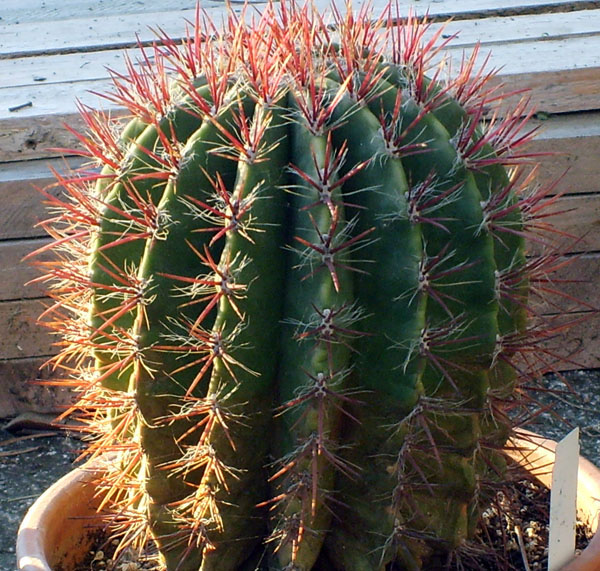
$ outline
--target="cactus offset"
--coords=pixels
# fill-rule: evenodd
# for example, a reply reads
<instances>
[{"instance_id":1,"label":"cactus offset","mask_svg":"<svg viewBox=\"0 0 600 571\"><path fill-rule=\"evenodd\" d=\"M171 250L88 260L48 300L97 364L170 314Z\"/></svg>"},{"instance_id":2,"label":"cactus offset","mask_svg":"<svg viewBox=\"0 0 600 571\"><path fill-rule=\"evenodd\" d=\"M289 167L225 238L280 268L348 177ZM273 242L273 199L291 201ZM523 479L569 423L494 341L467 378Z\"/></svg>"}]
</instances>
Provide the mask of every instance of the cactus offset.
<instances>
[{"instance_id":1,"label":"cactus offset","mask_svg":"<svg viewBox=\"0 0 600 571\"><path fill-rule=\"evenodd\" d=\"M57 302L45 315L65 341L55 362L82 391L77 409L90 423L93 455L112 450L115 455L102 483L121 548L155 539L167 569L330 568L353 570L421 567L440 553L460 551L471 537L494 482L502 481L506 468L501 451L513 427L505 410L519 398L516 360L528 349L528 291L541 269L525 257L525 236L544 194L526 192L530 179L506 168L520 162L515 149L530 137L519 134L528 117L523 107L481 127L482 112L497 95L470 59L453 79L426 76L439 49L423 39L425 27L411 18L400 24L391 7L375 22L366 9L356 16L331 9L334 33L313 7L270 3L251 25L231 12L222 32L199 14L193 34L179 46L165 36L139 71L130 64L128 77L117 75L112 100L128 108L132 118L121 135L114 135L116 122L100 113L83 110L91 133L79 136L99 169L59 179L69 196L52 202L62 213L47 223L57 257L47 273Z\"/></svg>"}]
</instances>

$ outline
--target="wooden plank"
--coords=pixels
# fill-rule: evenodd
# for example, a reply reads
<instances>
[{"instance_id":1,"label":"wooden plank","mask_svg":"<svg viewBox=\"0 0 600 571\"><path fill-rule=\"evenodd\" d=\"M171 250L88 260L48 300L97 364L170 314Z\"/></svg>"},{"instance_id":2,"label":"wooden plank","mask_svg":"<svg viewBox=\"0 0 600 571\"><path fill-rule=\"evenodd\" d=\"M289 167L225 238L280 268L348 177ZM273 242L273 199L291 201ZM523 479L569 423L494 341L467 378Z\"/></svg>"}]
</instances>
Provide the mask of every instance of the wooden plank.
<instances>
[{"instance_id":1,"label":"wooden plank","mask_svg":"<svg viewBox=\"0 0 600 571\"><path fill-rule=\"evenodd\" d=\"M431 0L424 2L398 2L401 13L407 13L412 9L418 14L428 14L432 17L439 18L470 19L488 17L496 15L510 15L529 14L547 12L566 12L574 10L582 10L600 8L600 2L596 1L581 0L461 0ZM380 11L387 4L387 0L373 0L372 4L375 12ZM316 4L321 10L329 4L329 0L316 0Z\"/></svg>"},{"instance_id":2,"label":"wooden plank","mask_svg":"<svg viewBox=\"0 0 600 571\"><path fill-rule=\"evenodd\" d=\"M0 180L0 193L4 206L0 211L0 239L36 238L45 236L43 229L34 225L47 216L42 195L34 188L34 184L44 185L52 182L53 178L32 178L38 175L42 177L39 164L34 163L35 167L30 174L26 168L27 163L14 163L24 168L13 168L12 173L16 179ZM583 193L564 196L547 211L556 214L548 219L565 237L556 236L558 241L570 246L565 250L572 253L581 252L600 251L600 191L596 193ZM580 191L589 180L600 186L599 180L594 180L594 163L590 165L590 171L585 171L575 168L568 172L560 186ZM594 146L588 141L582 141L580 146L587 152L591 153L589 161L593 163L596 152ZM541 172L541 184L549 182L548 173ZM552 164L553 157L548 157L541 165ZM577 244L570 236L581 238ZM53 189L53 193L58 194L60 189ZM32 179L23 178L31 175ZM595 139L600 145L600 139Z\"/></svg>"},{"instance_id":3,"label":"wooden plank","mask_svg":"<svg viewBox=\"0 0 600 571\"><path fill-rule=\"evenodd\" d=\"M559 201L548 209L547 213L556 213L548 220L560 231L566 235L562 238L558 235L556 240L571 246L566 250L571 253L582 252L600 251L600 193L563 196ZM26 185L14 183L0 183L0 195L10 200L5 209L0 210L0 238L33 238L46 236L43 229L34 226L36 222L47 217L42 198L36 190ZM16 189L14 193L4 195L4 190L10 190L12 186ZM576 237L581 240L577 243L572 243L576 240L568 236Z\"/></svg>"},{"instance_id":4,"label":"wooden plank","mask_svg":"<svg viewBox=\"0 0 600 571\"><path fill-rule=\"evenodd\" d=\"M562 323L569 323L570 327L563 331L557 333L550 339L540 345L540 349L547 350L546 361L558 370L570 370L600 367L600 312L583 312L570 314L562 319Z\"/></svg>"},{"instance_id":5,"label":"wooden plank","mask_svg":"<svg viewBox=\"0 0 600 571\"><path fill-rule=\"evenodd\" d=\"M11 88L30 86L38 86L43 87L50 84L89 81L109 78L108 69L122 73L126 71L125 58L126 54L134 63L140 56L141 50L135 49L116 49L97 51L84 51L54 55L42 55L34 57L7 59L0 59L0 77L11 77L10 84L0 85L0 91Z\"/></svg>"},{"instance_id":6,"label":"wooden plank","mask_svg":"<svg viewBox=\"0 0 600 571\"><path fill-rule=\"evenodd\" d=\"M600 113L583 114L552 117L540 123L541 128L535 140L525 149L532 153L554 153L552 156L540 157L540 184L548 184L562 176L556 192L588 193L600 190L598 175L598 150L600 146ZM0 172L0 194L4 205L0 212L0 239L22 237L42 236L42 231L32 229L35 222L45 217L38 192L31 185L43 186L53 181L48 175L50 165L60 170L62 163L61 158L49 161L17 162L4 165ZM0 124L0 160L14 160L53 156L41 142L53 140L61 146L70 147L76 146L77 142L62 125L46 120L39 123L33 132L17 121L12 121L12 129L3 131ZM36 142L28 146L25 142L29 136ZM72 158L68 161L75 166L82 163ZM76 119L71 122L83 126ZM6 134L12 130L12 137Z\"/></svg>"},{"instance_id":7,"label":"wooden plank","mask_svg":"<svg viewBox=\"0 0 600 571\"><path fill-rule=\"evenodd\" d=\"M594 232L596 240L592 253L568 256L569 264L552 276L553 282L549 287L557 289L566 294L564 299L552 298L545 302L541 300L536 302L536 311L543 313L557 312L556 304L570 311L593 307L600 309L600 290L597 282L600 275L600 231L596 222L599 218L590 215L591 222L578 231L583 232L590 226ZM47 243L48 239L20 240L0 242L0 301L33 298L44 296L46 288L44 284L23 285L27 282L40 276L42 271L30 263L22 261L23 256ZM578 197L581 212L586 212L589 197ZM569 230L576 232L577 220L575 214L571 223L574 227L564 226ZM600 208L600 196L595 196L593 203L597 212ZM50 255L44 255L38 259L49 259ZM577 303L575 299L582 303Z\"/></svg>"},{"instance_id":8,"label":"wooden plank","mask_svg":"<svg viewBox=\"0 0 600 571\"><path fill-rule=\"evenodd\" d=\"M44 202L44 196L37 190L55 182L49 167L55 168L58 172L64 172L67 163L74 168L82 163L81 159L71 157L66 161L62 159L58 159L43 161L27 161L4 164L0 172L0 195L2 202L2 207L0 211L0 240L23 238L45 237L45 232L35 224L48 217ZM57 195L62 191L58 188L48 189L52 194Z\"/></svg>"},{"instance_id":9,"label":"wooden plank","mask_svg":"<svg viewBox=\"0 0 600 571\"><path fill-rule=\"evenodd\" d=\"M85 19L104 18L118 13L122 15L135 14L142 16L156 8L156 3L148 0L140 0L133 2L122 0L104 0L100 3L96 0L65 0L49 4L43 0L3 0L1 16L4 23L12 25L29 22L53 22L76 18ZM423 13L428 12L433 15L442 15L451 14L455 17L471 17L475 14L512 13L530 13L534 11L566 10L576 8L584 9L599 3L586 0L515 0L502 2L495 0L436 0L418 3L402 1L398 3L402 12L407 12L411 7ZM161 0L160 8L164 10L176 11L193 10L196 4L195 0ZM384 0L377 0L373 3L376 10L384 4ZM356 8L363 3L355 0L353 4ZM320 8L328 5L328 1L319 3ZM208 0L204 0L202 6L209 4Z\"/></svg>"},{"instance_id":10,"label":"wooden plank","mask_svg":"<svg viewBox=\"0 0 600 571\"><path fill-rule=\"evenodd\" d=\"M131 14L143 14L155 10L158 3L162 10L180 11L194 9L197 0L161 0L160 3L148 0L139 0L135 2L124 0L104 0L100 2L96 0L63 0L49 3L43 0L3 0L1 13L3 22L10 25L32 22L57 22L63 20L104 18L116 14L126 15ZM203 0L203 5L207 3L211 0Z\"/></svg>"},{"instance_id":11,"label":"wooden plank","mask_svg":"<svg viewBox=\"0 0 600 571\"><path fill-rule=\"evenodd\" d=\"M77 140L65 128L65 123L80 131L84 131L84 124L78 114L68 115L41 115L29 118L11 117L5 120L0 119L0 162L56 157L60 154L52 149L59 148L72 148L77 145ZM70 100L73 94L67 91L61 94Z\"/></svg>"},{"instance_id":12,"label":"wooden plank","mask_svg":"<svg viewBox=\"0 0 600 571\"><path fill-rule=\"evenodd\" d=\"M565 39L573 39L578 36L595 35L600 31L600 10L583 10L572 12L542 13L537 12L533 14L496 16L467 20L454 19L447 22L432 24L430 36L443 26L444 30L444 37L456 36L451 42L450 46L465 48L481 44L483 51L493 50L500 44Z\"/></svg>"},{"instance_id":13,"label":"wooden plank","mask_svg":"<svg viewBox=\"0 0 600 571\"><path fill-rule=\"evenodd\" d=\"M569 171L558 190L576 193L598 191L598 158L597 149L600 149L600 112L590 113L551 117L544 121L533 121L531 125L541 127L535 140L527 146L527 151L533 153L556 153L552 156L541 158L540 175L544 183L549 183ZM47 149L51 145L69 147L77 146L77 142L64 127L61 119L54 117L43 117L34 125L26 121L14 119L0 123L0 161L16 161L51 157L57 155ZM0 189L12 179L15 184L41 178L39 174L28 176L25 172L30 168L27 163L16 163L9 165L5 165L0 172ZM67 122L76 128L83 129L83 125L78 116L67 118ZM34 168L37 172L44 170L45 161L39 161ZM59 169L60 160L48 163ZM0 223L0 239L6 225ZM41 186L46 183L40 180L35 182ZM13 173L20 169L22 177ZM0 190L3 197L10 194Z\"/></svg>"},{"instance_id":14,"label":"wooden plank","mask_svg":"<svg viewBox=\"0 0 600 571\"><path fill-rule=\"evenodd\" d=\"M45 356L53 353L52 337L45 328L38 325L36 321L47 301L36 299L0 303L0 329L5 333L0 340L0 360ZM583 367L600 367L600 343L598 337L600 333L600 313L588 312L570 313L561 318L560 322L570 321L575 324L567 331L559 332L556 337L544 344L549 350L569 359L566 363L561 363L561 370ZM586 274L583 274L583 282L588 292L585 298L597 303L598 295L595 286L597 278L594 268L598 266L598 254L584 259L577 266L592 275L593 281L585 282ZM567 272L568 279L573 279L573 272ZM575 288L577 284L569 284L568 288Z\"/></svg>"},{"instance_id":15,"label":"wooden plank","mask_svg":"<svg viewBox=\"0 0 600 571\"><path fill-rule=\"evenodd\" d=\"M534 284L537 291L531 294L530 301L535 312L540 315L550 315L562 311L570 313L578 313L584 311L600 310L600 290L597 277L600 276L600 253L594 253L576 256L566 256L556 263L566 262L564 266L560 268L550 276L551 282ZM552 292L557 290L561 295Z\"/></svg>"},{"instance_id":16,"label":"wooden plank","mask_svg":"<svg viewBox=\"0 0 600 571\"><path fill-rule=\"evenodd\" d=\"M159 12L129 17L121 15L108 16L98 19L73 19L61 21L57 26L49 27L46 22L38 22L8 25L0 25L0 59L29 58L34 56L78 52L91 52L105 50L118 50L137 46L137 38L144 43L152 42L156 37L150 28L160 26L173 38L181 38L185 32L185 19L193 21L195 10L184 12ZM218 18L224 12L223 3L215 10L208 10Z\"/></svg>"},{"instance_id":17,"label":"wooden plank","mask_svg":"<svg viewBox=\"0 0 600 571\"><path fill-rule=\"evenodd\" d=\"M156 38L154 31L158 26L174 39L180 39L185 32L186 22L194 22L195 10L153 12L128 16L122 14L85 20L66 21L50 28L46 22L12 25L0 24L0 70L15 65L15 59L22 59L28 68L38 56L73 53L75 57L96 52L101 53L108 49L115 51L136 45L137 39L146 44L153 42ZM480 42L485 47L508 42L541 41L599 33L598 9L556 13L538 13L525 15L493 16L470 20L461 20L459 14L450 22L432 23L429 36L444 26L446 36L457 35L451 44L456 47L471 47ZM59 69L61 64L44 68L39 67L36 76L45 76L49 70ZM9 75L12 85L21 85L20 80ZM208 12L213 16L222 10L222 5L217 5L217 13L209 8ZM69 33L63 31L68 27Z\"/></svg>"},{"instance_id":18,"label":"wooden plank","mask_svg":"<svg viewBox=\"0 0 600 571\"><path fill-rule=\"evenodd\" d=\"M44 295L46 289L43 284L31 284L27 286L24 284L41 276L41 270L29 262L23 261L23 257L28 254L48 243L49 239L27 240L4 241L0 242L0 301L25 299L30 298L38 298ZM40 261L47 260L49 256L45 255L35 258Z\"/></svg>"},{"instance_id":19,"label":"wooden plank","mask_svg":"<svg viewBox=\"0 0 600 571\"><path fill-rule=\"evenodd\" d=\"M38 84L30 86L0 89L0 121L5 122L8 128L12 127L11 122L18 124L25 121L29 129L34 130L40 121L53 121L57 126L77 114L77 101L94 108L109 109L114 109L115 105L111 104L93 93L104 93L112 89L109 80L104 79L99 80L76 82L69 82L44 85ZM54 141L40 141L47 146L54 146ZM30 104L15 111L9 109L24 104ZM3 137L12 136L10 132L3 134Z\"/></svg>"},{"instance_id":20,"label":"wooden plank","mask_svg":"<svg viewBox=\"0 0 600 571\"><path fill-rule=\"evenodd\" d=\"M576 69L571 68L558 70L547 73L536 73L532 67L532 71L515 74L498 75L491 84L501 84L503 93L510 93L526 90L530 106L538 112L550 113L555 114L600 110L600 93L597 87L600 81L600 67ZM568 53L563 61L572 64L575 53L570 51L575 47L565 40L562 46L551 50L543 56L554 59L562 57L561 52L563 46ZM513 108L523 96L523 92L514 96L505 98L499 106L501 114L504 110ZM518 55L518 50L514 49L514 57ZM584 49L592 47L588 44ZM499 61L494 59L495 64ZM600 40L600 35L596 42Z\"/></svg>"},{"instance_id":21,"label":"wooden plank","mask_svg":"<svg viewBox=\"0 0 600 571\"><path fill-rule=\"evenodd\" d=\"M552 152L571 153L546 159L543 171L547 180L555 178L564 172L567 168L571 168L573 180L566 184L576 192L587 192L597 187L597 150L600 146L600 112L590 112L582 114L574 114L563 117L555 116L543 122L542 128L535 142L530 147L532 152ZM24 116L17 113L2 117L0 108L0 162L55 157L57 153L50 151L52 147L70 148L77 145L77 141L64 127L65 122L77 129L84 129L83 123L77 114L60 115L66 109L64 101L75 112L72 98L75 94L63 85L59 87L64 104L59 105L48 100L53 94L49 92L44 97L42 89L37 93L42 99L41 106L49 113L29 115L31 110L23 110ZM97 103L99 99L81 93L86 103ZM560 86L551 86L545 91L560 90ZM102 81L96 83L97 88L103 88ZM6 90L0 90L1 99Z\"/></svg>"},{"instance_id":22,"label":"wooden plank","mask_svg":"<svg viewBox=\"0 0 600 571\"><path fill-rule=\"evenodd\" d=\"M596 243L596 250L591 253L576 255L571 254L568 258L570 263L552 276L553 283L550 287L558 289L568 297L563 300L557 299L545 303L539 302L535 310L545 313L556 312L551 303L558 304L572 311L583 309L582 303L600 309L600 290L597 282L600 275L600 254ZM43 296L47 288L43 283L24 286L27 282L40 276L42 271L31 263L23 260L23 256L49 242L46 238L37 240L21 240L0 242L0 301L36 298ZM47 254L35 259L46 260L51 257ZM596 208L600 207L600 197L596 197ZM581 304L569 300L568 298L578 299Z\"/></svg>"},{"instance_id":23,"label":"wooden plank","mask_svg":"<svg viewBox=\"0 0 600 571\"><path fill-rule=\"evenodd\" d=\"M73 402L74 394L65 387L40 386L39 381L46 381L52 379L54 375L53 370L43 366L46 358L31 358L7 360L0 360L0 418L12 417L25 412L33 412L45 414L55 414L63 411L65 406Z\"/></svg>"},{"instance_id":24,"label":"wooden plank","mask_svg":"<svg viewBox=\"0 0 600 571\"><path fill-rule=\"evenodd\" d=\"M532 153L552 153L551 156L541 157L539 173L542 184L548 184L562 177L561 181L557 188L557 192L578 193L588 193L600 190L598 175L598 149L600 149L600 112L587 113L559 116L554 116L544 121L533 121L532 126L540 126L536 137L528 146L526 150Z\"/></svg>"},{"instance_id":25,"label":"wooden plank","mask_svg":"<svg viewBox=\"0 0 600 571\"><path fill-rule=\"evenodd\" d=\"M486 54L490 48L493 52L500 44L567 39L600 33L600 10L489 18L481 20L453 21L431 25L427 39L444 27L444 37L456 36L451 42L451 47L456 50L472 47L479 43ZM54 55L40 55L36 57L0 58L0 77L10 77L10 88L28 85L94 80L108 78L107 67L120 72L124 71L123 55L127 53L134 62L139 55L139 49L116 49L93 51L89 48L89 29L75 27L69 35L69 40L80 44L75 53L61 53ZM137 34L142 42L156 39L150 28L160 22L160 28L173 37L180 37L184 30L184 18L193 19L193 13L177 12L166 12L146 16L147 21L143 23L136 19L130 22L119 16L122 29L114 26L105 28L103 21L93 22L93 26L99 27L98 36L109 45L115 45L117 41L129 37L132 42ZM33 48L39 48L39 40L32 32L31 39ZM19 38L19 49L24 49L23 38ZM9 87L0 84L0 89ZM153 22L149 16L156 17ZM65 38L61 35L60 42Z\"/></svg>"},{"instance_id":26,"label":"wooden plank","mask_svg":"<svg viewBox=\"0 0 600 571\"><path fill-rule=\"evenodd\" d=\"M552 113L582 111L600 109L600 92L596 89L600 78L600 61L596 53L599 35L568 40L552 40L544 42L530 42L497 46L494 50L491 66L502 70L496 81L506 84L505 90L531 89L531 102L537 109ZM76 113L76 99L89 106L111 109L113 105L92 93L110 91L110 82L105 79L44 84L44 82L18 87L8 87L0 90L0 123L3 127L3 138L13 139L15 126L21 124L34 132L40 122L60 122ZM462 57L462 49L450 50L450 61L455 69ZM12 112L8 110L22 104L29 105ZM35 137L25 139L25 144L32 145ZM49 140L45 146L52 146L53 142Z\"/></svg>"},{"instance_id":27,"label":"wooden plank","mask_svg":"<svg viewBox=\"0 0 600 571\"><path fill-rule=\"evenodd\" d=\"M551 216L543 221L551 224L559 233L555 237L550 236L550 242L559 247L561 251L571 253L591 252L600 251L600 194L569 196L563 197L547 209L545 213ZM532 251L540 250L532 244Z\"/></svg>"},{"instance_id":28,"label":"wooden plank","mask_svg":"<svg viewBox=\"0 0 600 571\"><path fill-rule=\"evenodd\" d=\"M37 225L38 222L48 217L40 193L27 184L19 183L0 183L0 195L7 206L0 213L0 238L14 239L19 238L33 238L45 236L45 231Z\"/></svg>"},{"instance_id":29,"label":"wooden plank","mask_svg":"<svg viewBox=\"0 0 600 571\"><path fill-rule=\"evenodd\" d=\"M27 181L8 181L0 184L0 196L2 197L3 207L0 211L0 239L32 238L44 236L44 230L35 224L47 217L41 194ZM50 183L51 178L38 180L43 184Z\"/></svg>"},{"instance_id":30,"label":"wooden plank","mask_svg":"<svg viewBox=\"0 0 600 571\"><path fill-rule=\"evenodd\" d=\"M560 323L573 323L568 330L558 332L540 346L548 352L547 361L562 370L600 367L600 312L580 312L569 314L561 318ZM41 311L41 302L37 300L28 300L20 302L10 302L0 303L0 327L5 334L0 340L0 360L47 356L53 354L52 339L43 327L36 325L35 320ZM558 325L551 321L550 326ZM559 357L564 360L559 362Z\"/></svg>"},{"instance_id":31,"label":"wooden plank","mask_svg":"<svg viewBox=\"0 0 600 571\"><path fill-rule=\"evenodd\" d=\"M52 348L53 338L45 327L40 326L36 321L44 308L42 300L21 300L0 303L0 330L2 334L0 338L0 359L10 359L51 355L56 351Z\"/></svg>"}]
</instances>

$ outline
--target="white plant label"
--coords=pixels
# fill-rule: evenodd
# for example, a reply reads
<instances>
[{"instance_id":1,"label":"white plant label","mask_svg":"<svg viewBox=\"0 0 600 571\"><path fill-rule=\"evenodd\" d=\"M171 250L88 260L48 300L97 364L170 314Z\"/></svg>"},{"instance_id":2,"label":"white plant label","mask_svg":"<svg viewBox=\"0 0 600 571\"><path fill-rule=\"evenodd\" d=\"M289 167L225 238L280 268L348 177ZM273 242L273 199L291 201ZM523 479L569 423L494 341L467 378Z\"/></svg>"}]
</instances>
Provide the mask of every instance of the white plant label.
<instances>
[{"instance_id":1,"label":"white plant label","mask_svg":"<svg viewBox=\"0 0 600 571\"><path fill-rule=\"evenodd\" d=\"M579 428L576 428L558 443L556 447L551 489L549 539L548 571L557 571L566 564L574 557L575 547L577 487L579 448Z\"/></svg>"}]
</instances>

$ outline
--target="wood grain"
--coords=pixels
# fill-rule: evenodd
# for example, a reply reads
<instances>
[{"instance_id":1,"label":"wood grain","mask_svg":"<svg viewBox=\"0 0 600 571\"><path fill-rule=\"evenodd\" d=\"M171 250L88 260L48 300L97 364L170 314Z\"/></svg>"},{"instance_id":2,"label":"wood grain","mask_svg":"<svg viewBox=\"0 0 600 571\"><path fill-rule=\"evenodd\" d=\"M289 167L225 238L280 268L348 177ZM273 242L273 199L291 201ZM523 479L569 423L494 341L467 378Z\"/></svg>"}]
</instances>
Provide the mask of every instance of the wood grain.
<instances>
[{"instance_id":1,"label":"wood grain","mask_svg":"<svg viewBox=\"0 0 600 571\"><path fill-rule=\"evenodd\" d=\"M565 256L559 259L555 263L562 266L549 277L549 281L542 281L533 284L534 291L530 297L532 308L536 313L550 315L560 312L575 313L600 310L600 292L597 281L600 274L600 253Z\"/></svg>"},{"instance_id":2,"label":"wood grain","mask_svg":"<svg viewBox=\"0 0 600 571\"><path fill-rule=\"evenodd\" d=\"M56 414L62 412L74 399L74 395L69 389L62 387L39 385L40 381L50 381L54 376L53 370L43 366L47 359L41 358L24 358L26 359L0 360L0 418L12 417L22 413L32 412L46 414Z\"/></svg>"},{"instance_id":3,"label":"wood grain","mask_svg":"<svg viewBox=\"0 0 600 571\"><path fill-rule=\"evenodd\" d=\"M36 321L44 308L44 301L35 299L4 302L0 303L0 330L2 334L0 338L0 359L11 359L52 355L55 351L52 345L54 340L46 328L40 326Z\"/></svg>"},{"instance_id":4,"label":"wood grain","mask_svg":"<svg viewBox=\"0 0 600 571\"><path fill-rule=\"evenodd\" d=\"M72 157L67 160L60 159L40 161L22 161L3 165L0 171L0 194L3 206L0 210L0 240L39 237L46 236L42 228L35 226L39 222L46 219L49 215L46 209L46 199L39 190L55 183L51 168L63 174L68 167L75 168L81 164L81 160ZM49 193L58 197L62 191L57 187L46 188Z\"/></svg>"},{"instance_id":5,"label":"wood grain","mask_svg":"<svg viewBox=\"0 0 600 571\"><path fill-rule=\"evenodd\" d=\"M535 41L494 45L490 67L499 69L498 82L505 83L509 92L518 89L532 89L532 103L541 110L552 112L567 112L598 109L600 96L594 88L594 82L600 78L600 63L596 57L599 34L587 36L544 41ZM90 106L109 109L115 107L93 94L106 92L111 89L110 81L105 77L83 80L71 80L47 83L41 82L31 84L11 86L0 89L0 121L4 122L14 117L23 119L45 115L69 116L76 113L75 100ZM453 70L457 69L463 56L464 48L448 49L449 62ZM26 102L32 105L13 112L8 110L13 107ZM481 63L487 55L485 45L480 57ZM114 54L106 62L107 66L115 62Z\"/></svg>"},{"instance_id":6,"label":"wood grain","mask_svg":"<svg viewBox=\"0 0 600 571\"><path fill-rule=\"evenodd\" d=\"M40 240L28 240L0 241L0 301L15 300L30 298L37 298L45 295L45 287L38 283L27 286L25 284L41 275L40 269L30 263L23 261L23 257L46 244L50 240L42 239ZM40 262L48 259L48 255L36 257Z\"/></svg>"},{"instance_id":7,"label":"wood grain","mask_svg":"<svg viewBox=\"0 0 600 571\"><path fill-rule=\"evenodd\" d=\"M64 0L50 5L42 0L3 0L2 9L2 22L13 26L18 23L58 21L76 19L92 21L98 18L104 19L117 14L122 17L135 14L139 18L155 12L156 3L148 0L140 0L133 2L122 0ZM456 18L469 18L476 14L483 14L488 17L498 14L562 12L575 9L588 9L600 6L600 2L585 0L508 0L501 3L497 0L461 0L460 4L453 0L437 0L433 2L414 3L400 0L398 4L402 13L406 13L412 8L422 14L427 13L433 16L444 16L449 14ZM161 0L160 9L175 12L194 11L196 0ZM222 8L219 1L203 0L202 7L207 9ZM373 3L375 10L381 9L385 0L375 0ZM321 8L328 6L327 2L320 0L316 5ZM259 6L265 2L251 0L251 4ZM357 9L364 2L355 0L354 5Z\"/></svg>"},{"instance_id":8,"label":"wood grain","mask_svg":"<svg viewBox=\"0 0 600 571\"><path fill-rule=\"evenodd\" d=\"M540 242L530 240L530 252L539 254L547 245L564 253L580 253L600 251L600 194L566 196L549 205L541 214L547 217L540 222L551 224L555 232L539 232Z\"/></svg>"},{"instance_id":9,"label":"wood grain","mask_svg":"<svg viewBox=\"0 0 600 571\"><path fill-rule=\"evenodd\" d=\"M60 115L42 113L33 117L22 117L15 115L5 120L0 120L0 162L26 160L60 156L55 148L73 148L77 143L76 139L65 129L65 123L78 130L84 131L84 125L78 114L70 114ZM64 88L61 97L69 100L74 94ZM40 92L40 96L45 98L46 94ZM48 92L47 96L57 95Z\"/></svg>"},{"instance_id":10,"label":"wood grain","mask_svg":"<svg viewBox=\"0 0 600 571\"><path fill-rule=\"evenodd\" d=\"M550 340L541 344L539 348L547 351L547 363L557 370L568 370L592 368L598 368L600 364L600 312L582 312L565 315L562 321L565 329L556 333Z\"/></svg>"}]
</instances>

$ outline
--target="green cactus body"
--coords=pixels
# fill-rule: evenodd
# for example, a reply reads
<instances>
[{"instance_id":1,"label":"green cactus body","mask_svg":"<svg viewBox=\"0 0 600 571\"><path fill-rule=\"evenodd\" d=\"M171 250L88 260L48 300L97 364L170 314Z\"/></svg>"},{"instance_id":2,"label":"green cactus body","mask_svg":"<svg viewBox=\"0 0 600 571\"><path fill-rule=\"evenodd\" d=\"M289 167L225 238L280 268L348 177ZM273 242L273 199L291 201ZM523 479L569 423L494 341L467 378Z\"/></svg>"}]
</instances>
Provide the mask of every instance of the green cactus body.
<instances>
[{"instance_id":1,"label":"green cactus body","mask_svg":"<svg viewBox=\"0 0 600 571\"><path fill-rule=\"evenodd\" d=\"M133 324L136 304L142 285L136 281L137 271L148 234L153 231L149 226L166 185L165 166L160 164L160 157L164 150L159 132L166 136L177 125L175 144L181 139L185 140L199 125L200 120L187 109L180 107L174 111L173 116L165 118L158 126L148 125L131 144L131 152L126 158L123 171L111 188L105 188L105 182L101 179L96 192L103 201L102 212L93 247L95 252L90 261L90 271L94 285L93 303L90 314L90 325L95 330L96 354L96 367L102 374L102 383L109 388L122 388L127 386L130 367L123 367L122 360L131 354L127 336ZM119 292L124 285L129 286L120 296ZM132 120L130 129L137 130Z\"/></svg>"},{"instance_id":2,"label":"green cactus body","mask_svg":"<svg viewBox=\"0 0 600 571\"><path fill-rule=\"evenodd\" d=\"M120 164L106 160L94 188L82 181L79 192L91 196L88 216L75 218L68 205L53 233L82 231L57 243L55 298L88 330L78 347L64 350L59 365L76 355L81 368L82 410L92 412L99 439L93 450L113 449L118 456L106 484L123 547L152 535L167 569L339 569L360 571L391 568L419 569L440 554L459 550L470 541L491 481L501 479L505 463L499 450L513 430L502 404L513 399L519 383L515 366L527 329L530 262L525 258L525 199L504 164L514 162L499 142L512 125L492 136L478 122L485 97L476 106L460 101L468 77L444 84L424 76L426 56L416 26L409 34L378 21L332 13L342 39L333 45L326 24L310 7L268 5L262 17L250 25L230 14L227 32L205 40L207 53L170 46L155 53L180 70L203 70L176 78L171 110L153 117L131 104L134 116L120 137ZM84 301L73 303L72 289L64 288L65 246L89 275L71 280ZM134 73L130 87L142 98L147 91ZM95 363L92 383L81 353ZM386 41L398 51L388 58L380 48ZM68 337L70 325L52 324ZM377 28L385 41L375 40Z\"/></svg>"},{"instance_id":3,"label":"green cactus body","mask_svg":"<svg viewBox=\"0 0 600 571\"><path fill-rule=\"evenodd\" d=\"M348 337L354 335L343 323L350 317L353 324L353 285L349 266L351 239L340 187L337 183L336 160L331 142L326 136L314 133L302 118L300 109L291 103L293 122L290 128L290 161L295 175L290 181L289 251L287 256L285 300L281 355L278 374L279 427L277 457L281 459L275 479L276 512L273 539L277 542L279 560L283 568L292 563L303 569L311 569L318 556L332 517L325 500L334 489L339 431L350 357Z\"/></svg>"}]
</instances>

